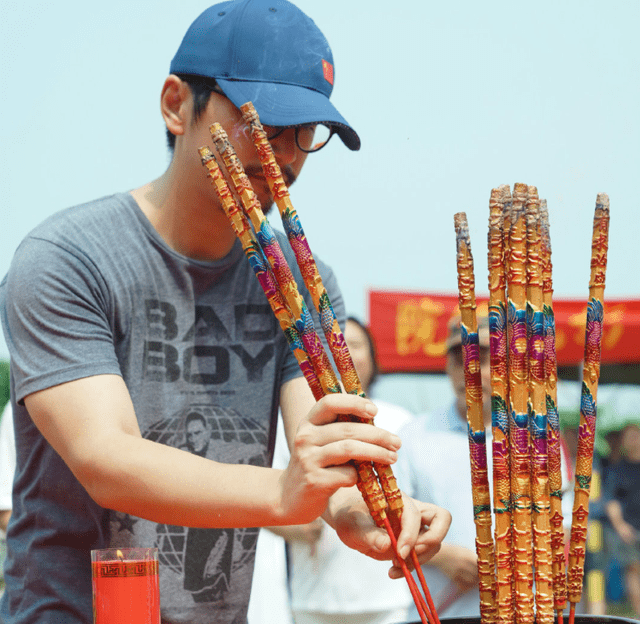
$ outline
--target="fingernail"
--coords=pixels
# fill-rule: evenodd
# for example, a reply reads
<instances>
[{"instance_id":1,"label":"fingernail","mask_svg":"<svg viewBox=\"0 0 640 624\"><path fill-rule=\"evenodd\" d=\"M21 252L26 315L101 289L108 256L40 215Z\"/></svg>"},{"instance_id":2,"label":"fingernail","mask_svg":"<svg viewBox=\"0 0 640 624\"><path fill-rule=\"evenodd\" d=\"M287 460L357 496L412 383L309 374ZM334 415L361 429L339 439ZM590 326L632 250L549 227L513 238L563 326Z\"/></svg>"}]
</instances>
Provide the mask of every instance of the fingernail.
<instances>
[{"instance_id":1,"label":"fingernail","mask_svg":"<svg viewBox=\"0 0 640 624\"><path fill-rule=\"evenodd\" d=\"M410 549L408 545L406 545L402 547L399 552L400 556L403 560L408 556Z\"/></svg>"},{"instance_id":2,"label":"fingernail","mask_svg":"<svg viewBox=\"0 0 640 624\"><path fill-rule=\"evenodd\" d=\"M384 552L388 546L388 544L387 539L383 536L379 536L375 541L375 548L380 552Z\"/></svg>"},{"instance_id":3,"label":"fingernail","mask_svg":"<svg viewBox=\"0 0 640 624\"><path fill-rule=\"evenodd\" d=\"M399 449L402 445L402 442L401 438L394 434L393 436L392 434L392 444L395 449Z\"/></svg>"}]
</instances>

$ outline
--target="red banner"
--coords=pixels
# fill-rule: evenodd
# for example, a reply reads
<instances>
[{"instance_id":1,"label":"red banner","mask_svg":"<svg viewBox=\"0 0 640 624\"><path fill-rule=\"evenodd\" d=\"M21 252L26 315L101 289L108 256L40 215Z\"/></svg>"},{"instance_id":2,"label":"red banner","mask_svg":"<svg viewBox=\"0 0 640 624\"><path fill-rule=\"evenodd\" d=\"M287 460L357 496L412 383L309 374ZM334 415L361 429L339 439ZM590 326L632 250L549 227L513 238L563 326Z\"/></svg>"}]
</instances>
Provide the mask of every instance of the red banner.
<instances>
[{"instance_id":1,"label":"red banner","mask_svg":"<svg viewBox=\"0 0 640 624\"><path fill-rule=\"evenodd\" d=\"M458 295L393 291L371 290L369 294L369 326L376 342L381 372L430 372L443 371L445 367L447 324L451 316L457 312ZM601 349L602 363L640 362L640 299L609 299L605 297L604 306L604 325ZM578 365L583 359L587 301L554 298L553 306L556 323L556 345L558 364L562 366ZM477 297L478 312L487 314L487 297Z\"/></svg>"}]
</instances>

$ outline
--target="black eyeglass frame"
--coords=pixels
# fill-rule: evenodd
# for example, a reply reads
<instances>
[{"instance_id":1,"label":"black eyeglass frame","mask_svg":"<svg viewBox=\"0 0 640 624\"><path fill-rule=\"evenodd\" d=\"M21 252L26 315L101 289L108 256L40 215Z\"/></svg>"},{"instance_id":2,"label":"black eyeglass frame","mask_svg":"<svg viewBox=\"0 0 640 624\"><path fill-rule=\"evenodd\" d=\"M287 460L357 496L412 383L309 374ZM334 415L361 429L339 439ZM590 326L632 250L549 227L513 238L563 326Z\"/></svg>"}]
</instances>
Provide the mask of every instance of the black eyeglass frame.
<instances>
[{"instance_id":1,"label":"black eyeglass frame","mask_svg":"<svg viewBox=\"0 0 640 624\"><path fill-rule=\"evenodd\" d=\"M272 135L266 138L271 141L290 128L295 128L295 139L296 145L303 153L314 153L319 151L328 144L329 141L337 131L335 126L328 126L325 124L320 123L316 124L311 124L295 126L288 126L276 127L276 132ZM313 145L311 149L306 149L300 145L299 136L299 132L301 128L306 128L312 126L317 126L322 125L329 128L330 133L328 138L320 144L316 144L317 148Z\"/></svg>"}]
</instances>

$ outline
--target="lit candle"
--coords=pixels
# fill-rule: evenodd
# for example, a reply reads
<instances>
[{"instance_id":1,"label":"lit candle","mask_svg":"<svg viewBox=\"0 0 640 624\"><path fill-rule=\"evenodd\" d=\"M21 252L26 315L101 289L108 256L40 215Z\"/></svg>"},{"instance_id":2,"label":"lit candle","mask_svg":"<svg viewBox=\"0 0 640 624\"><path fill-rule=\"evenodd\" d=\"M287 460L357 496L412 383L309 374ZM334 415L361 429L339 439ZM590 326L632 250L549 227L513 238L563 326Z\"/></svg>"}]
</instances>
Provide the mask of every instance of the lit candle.
<instances>
[{"instance_id":1,"label":"lit candle","mask_svg":"<svg viewBox=\"0 0 640 624\"><path fill-rule=\"evenodd\" d=\"M158 553L156 548L127 548L117 549L91 550L92 568L93 600L94 624L160 624L160 611L158 569Z\"/></svg>"}]
</instances>

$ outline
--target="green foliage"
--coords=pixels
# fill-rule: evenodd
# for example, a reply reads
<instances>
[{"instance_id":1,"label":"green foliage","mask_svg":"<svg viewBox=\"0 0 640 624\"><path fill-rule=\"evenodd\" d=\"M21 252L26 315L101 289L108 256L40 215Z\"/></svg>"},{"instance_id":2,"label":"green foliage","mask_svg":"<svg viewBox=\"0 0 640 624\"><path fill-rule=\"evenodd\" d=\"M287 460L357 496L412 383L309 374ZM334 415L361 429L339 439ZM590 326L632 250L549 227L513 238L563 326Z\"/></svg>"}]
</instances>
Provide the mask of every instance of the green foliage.
<instances>
[{"instance_id":1,"label":"green foliage","mask_svg":"<svg viewBox=\"0 0 640 624\"><path fill-rule=\"evenodd\" d=\"M8 361L0 360L0 414L8 402L10 397L9 363Z\"/></svg>"}]
</instances>

